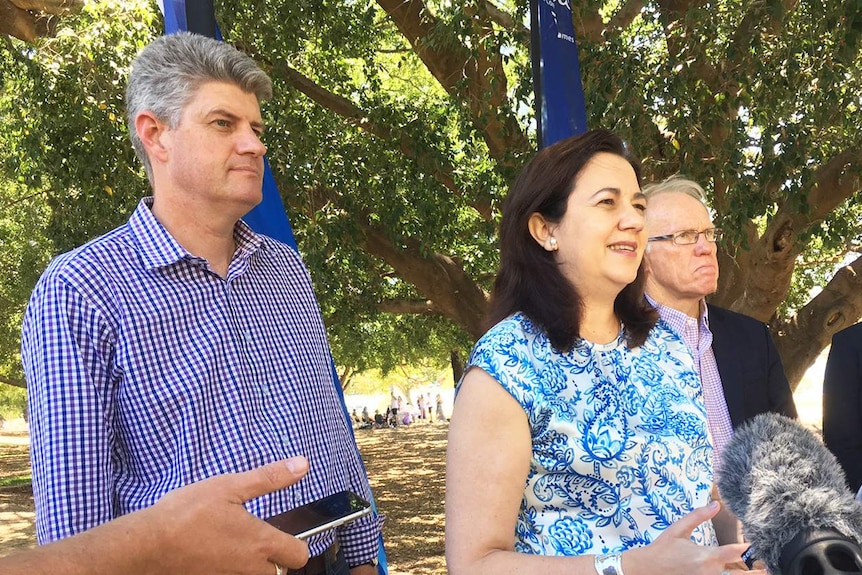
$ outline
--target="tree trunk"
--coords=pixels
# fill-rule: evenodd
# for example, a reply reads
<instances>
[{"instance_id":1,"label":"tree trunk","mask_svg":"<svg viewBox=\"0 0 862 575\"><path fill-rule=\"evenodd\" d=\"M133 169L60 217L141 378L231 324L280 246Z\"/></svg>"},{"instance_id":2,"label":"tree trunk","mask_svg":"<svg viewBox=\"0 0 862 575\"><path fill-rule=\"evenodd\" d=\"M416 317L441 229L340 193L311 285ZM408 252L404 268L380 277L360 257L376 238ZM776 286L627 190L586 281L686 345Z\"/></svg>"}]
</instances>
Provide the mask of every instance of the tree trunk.
<instances>
[{"instance_id":1,"label":"tree trunk","mask_svg":"<svg viewBox=\"0 0 862 575\"><path fill-rule=\"evenodd\" d=\"M450 355L450 360L452 369L453 377L453 386L456 386L460 380L463 374L464 370L464 365L457 350L451 350Z\"/></svg>"},{"instance_id":2,"label":"tree trunk","mask_svg":"<svg viewBox=\"0 0 862 575\"><path fill-rule=\"evenodd\" d=\"M38 37L53 36L56 26L56 19L50 16L59 15L80 11L83 7L83 0L0 0L0 34L14 37L29 43L34 43Z\"/></svg>"},{"instance_id":3,"label":"tree trunk","mask_svg":"<svg viewBox=\"0 0 862 575\"><path fill-rule=\"evenodd\" d=\"M832 335L838 331L854 324L862 317L862 255L849 265L841 269L816 297L811 300L793 319L782 326L773 329L777 347L783 363L791 388L795 390L806 371L825 347L831 343Z\"/></svg>"},{"instance_id":4,"label":"tree trunk","mask_svg":"<svg viewBox=\"0 0 862 575\"><path fill-rule=\"evenodd\" d=\"M26 389L26 381L22 380L13 379L1 376L0 377L0 384L5 384L13 387L17 387L22 389Z\"/></svg>"}]
</instances>

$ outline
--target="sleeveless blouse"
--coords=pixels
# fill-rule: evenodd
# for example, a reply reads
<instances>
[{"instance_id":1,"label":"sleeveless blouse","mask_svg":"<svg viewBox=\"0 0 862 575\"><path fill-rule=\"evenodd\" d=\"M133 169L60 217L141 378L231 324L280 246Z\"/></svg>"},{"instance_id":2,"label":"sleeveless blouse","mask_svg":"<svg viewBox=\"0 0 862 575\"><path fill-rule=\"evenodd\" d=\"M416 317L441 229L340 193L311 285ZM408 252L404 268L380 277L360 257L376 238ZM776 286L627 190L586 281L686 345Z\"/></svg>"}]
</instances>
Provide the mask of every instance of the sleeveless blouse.
<instances>
[{"instance_id":1,"label":"sleeveless blouse","mask_svg":"<svg viewBox=\"0 0 862 575\"><path fill-rule=\"evenodd\" d=\"M575 555L617 552L651 543L666 528L687 513L710 502L713 479L711 444L700 382L688 346L660 320L641 347L628 348L622 333L614 343L599 345L581 340L568 354L556 351L543 331L520 312L495 325L476 344L467 365L487 371L523 408L529 421L532 443L531 461L516 526L516 552L545 555ZM698 544L717 545L711 521L696 527L691 538Z\"/></svg>"}]
</instances>

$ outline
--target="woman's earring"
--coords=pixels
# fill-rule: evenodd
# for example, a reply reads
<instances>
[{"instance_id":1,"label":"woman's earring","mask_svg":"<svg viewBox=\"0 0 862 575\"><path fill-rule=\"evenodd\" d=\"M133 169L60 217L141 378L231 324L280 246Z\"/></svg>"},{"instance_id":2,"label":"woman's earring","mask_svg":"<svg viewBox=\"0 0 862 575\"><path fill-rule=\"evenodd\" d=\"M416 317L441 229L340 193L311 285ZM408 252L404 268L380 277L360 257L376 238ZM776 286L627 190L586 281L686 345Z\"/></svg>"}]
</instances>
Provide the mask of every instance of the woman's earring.
<instances>
[{"instance_id":1,"label":"woman's earring","mask_svg":"<svg viewBox=\"0 0 862 575\"><path fill-rule=\"evenodd\" d=\"M556 238L552 236L548 239L549 249L552 251L557 251L559 248Z\"/></svg>"}]
</instances>

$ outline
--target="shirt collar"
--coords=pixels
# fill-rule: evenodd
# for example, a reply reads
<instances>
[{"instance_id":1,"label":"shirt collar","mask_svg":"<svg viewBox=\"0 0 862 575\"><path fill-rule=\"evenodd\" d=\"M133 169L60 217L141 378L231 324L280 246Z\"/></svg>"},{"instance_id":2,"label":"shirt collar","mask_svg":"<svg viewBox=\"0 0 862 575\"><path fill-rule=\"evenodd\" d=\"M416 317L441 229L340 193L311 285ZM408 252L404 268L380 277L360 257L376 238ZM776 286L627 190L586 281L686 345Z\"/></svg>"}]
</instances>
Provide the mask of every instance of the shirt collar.
<instances>
[{"instance_id":1,"label":"shirt collar","mask_svg":"<svg viewBox=\"0 0 862 575\"><path fill-rule=\"evenodd\" d=\"M192 259L197 258L180 245L176 240L151 212L154 197L147 197L140 201L128 224L132 234L140 248L140 254L146 268L150 270L168 266L184 259ZM263 243L261 236L253 232L249 226L242 220L238 220L234 229L234 237L237 247L234 257L244 259L250 257Z\"/></svg>"},{"instance_id":2,"label":"shirt collar","mask_svg":"<svg viewBox=\"0 0 862 575\"><path fill-rule=\"evenodd\" d=\"M686 314L673 308L660 304L646 293L645 295L646 300L659 312L659 317L667 323L676 329L680 328L693 319ZM700 314L697 319L700 326L708 330L709 328L708 307L704 299L701 299L699 303L700 309Z\"/></svg>"}]
</instances>

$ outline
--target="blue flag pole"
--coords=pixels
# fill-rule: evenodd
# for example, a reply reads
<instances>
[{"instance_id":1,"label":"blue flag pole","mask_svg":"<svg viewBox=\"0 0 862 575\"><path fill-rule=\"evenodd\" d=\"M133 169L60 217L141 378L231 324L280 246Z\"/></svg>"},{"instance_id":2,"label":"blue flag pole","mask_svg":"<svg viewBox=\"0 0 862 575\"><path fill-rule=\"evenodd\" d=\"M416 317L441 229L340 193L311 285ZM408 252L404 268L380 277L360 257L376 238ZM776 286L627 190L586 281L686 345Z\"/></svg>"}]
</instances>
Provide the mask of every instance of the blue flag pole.
<instances>
[{"instance_id":1,"label":"blue flag pole","mask_svg":"<svg viewBox=\"0 0 862 575\"><path fill-rule=\"evenodd\" d=\"M565 138L585 132L587 128L586 112L570 0L530 0L531 20L531 56L539 150Z\"/></svg>"},{"instance_id":2,"label":"blue flag pole","mask_svg":"<svg viewBox=\"0 0 862 575\"><path fill-rule=\"evenodd\" d=\"M298 252L296 241L268 161L265 156L261 203L244 216L243 220L257 233L267 235L288 245ZM164 0L163 9L165 24L165 34L171 34L180 31L189 31L220 40L223 39L216 23L212 0ZM331 365L332 378L339 395L345 419L352 435L352 421L348 412L334 360ZM378 575L388 575L388 565L381 533L378 549ZM372 497L372 504L377 507ZM357 453L362 460L357 447Z\"/></svg>"}]
</instances>

